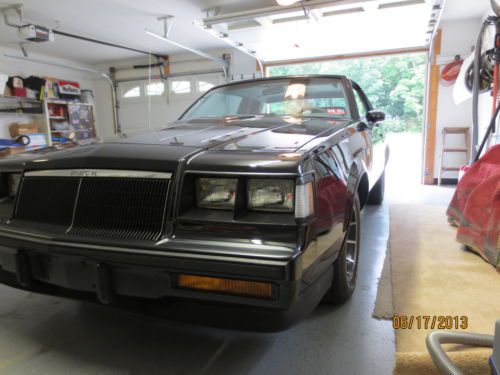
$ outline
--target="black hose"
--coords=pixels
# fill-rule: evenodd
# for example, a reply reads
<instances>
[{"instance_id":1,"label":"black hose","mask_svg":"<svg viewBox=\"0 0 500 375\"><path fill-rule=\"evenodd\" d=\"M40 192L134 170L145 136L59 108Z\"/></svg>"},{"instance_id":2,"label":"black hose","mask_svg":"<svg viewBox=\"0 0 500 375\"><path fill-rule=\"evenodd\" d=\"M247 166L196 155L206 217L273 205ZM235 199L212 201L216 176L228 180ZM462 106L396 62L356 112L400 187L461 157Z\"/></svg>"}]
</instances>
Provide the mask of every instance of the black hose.
<instances>
[{"instance_id":1,"label":"black hose","mask_svg":"<svg viewBox=\"0 0 500 375\"><path fill-rule=\"evenodd\" d=\"M484 32L488 23L486 20L483 24L479 34L477 38L475 49L474 65L473 78L473 86L472 119L472 129L471 146L470 144L471 152L471 164L476 159L477 153L475 148L478 139L479 117L478 105L479 105L480 78L481 56L482 40Z\"/></svg>"}]
</instances>

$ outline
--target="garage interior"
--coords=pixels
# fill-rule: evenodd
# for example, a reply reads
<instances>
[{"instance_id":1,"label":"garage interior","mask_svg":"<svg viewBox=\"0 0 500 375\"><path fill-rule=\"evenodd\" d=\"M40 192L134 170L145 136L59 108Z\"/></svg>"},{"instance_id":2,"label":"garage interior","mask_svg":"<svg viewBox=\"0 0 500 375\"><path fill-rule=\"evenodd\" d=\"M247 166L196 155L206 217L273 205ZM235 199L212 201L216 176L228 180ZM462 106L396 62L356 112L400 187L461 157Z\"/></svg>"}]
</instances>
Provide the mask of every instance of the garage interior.
<instances>
[{"instance_id":1,"label":"garage interior","mask_svg":"<svg viewBox=\"0 0 500 375\"><path fill-rule=\"evenodd\" d=\"M500 374L500 260L500 129L495 115L498 104L498 58L494 0L264 0L86 0L19 0L0 4L0 160L14 160L27 151L44 156L47 150L83 148L96 142L114 142L142 132L154 132L177 120L194 101L211 89L224 83L288 75L342 74L356 80L376 107L386 113L386 121L381 125L391 152L385 175L385 203L362 208L360 261L355 292L350 300L339 306L318 305L305 319L285 331L274 333L248 332L186 324L96 304L37 294L0 285L0 375L55 374L438 374L443 373ZM481 85L475 98L473 64L479 41ZM434 336L433 340L443 343L447 354L432 353L430 333L458 332L457 336ZM438 360L452 362L464 372L445 372ZM423 324L442 319L442 326Z\"/></svg>"}]
</instances>

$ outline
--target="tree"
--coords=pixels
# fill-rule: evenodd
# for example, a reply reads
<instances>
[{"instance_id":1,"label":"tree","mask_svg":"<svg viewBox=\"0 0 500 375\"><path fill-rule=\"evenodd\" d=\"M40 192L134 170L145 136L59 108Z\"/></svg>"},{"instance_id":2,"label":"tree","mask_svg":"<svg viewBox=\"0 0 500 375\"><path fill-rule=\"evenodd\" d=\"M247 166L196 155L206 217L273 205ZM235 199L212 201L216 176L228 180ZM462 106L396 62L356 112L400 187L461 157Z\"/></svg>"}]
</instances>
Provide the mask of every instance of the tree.
<instances>
[{"instance_id":1,"label":"tree","mask_svg":"<svg viewBox=\"0 0 500 375\"><path fill-rule=\"evenodd\" d=\"M375 108L386 112L387 120L383 127L389 131L422 131L425 67L426 55L422 53L418 54L412 54L342 60L324 61L292 65L276 66L269 68L269 76L312 74L334 74L345 75L360 84Z\"/></svg>"}]
</instances>

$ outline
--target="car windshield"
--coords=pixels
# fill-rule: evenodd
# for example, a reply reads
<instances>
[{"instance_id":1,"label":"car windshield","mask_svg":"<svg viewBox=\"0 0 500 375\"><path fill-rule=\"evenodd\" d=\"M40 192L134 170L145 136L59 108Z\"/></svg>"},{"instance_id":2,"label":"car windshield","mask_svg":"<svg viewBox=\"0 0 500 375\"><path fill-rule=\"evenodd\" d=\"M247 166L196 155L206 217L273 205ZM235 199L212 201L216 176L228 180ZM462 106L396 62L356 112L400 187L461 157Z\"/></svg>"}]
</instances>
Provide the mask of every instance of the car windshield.
<instances>
[{"instance_id":1,"label":"car windshield","mask_svg":"<svg viewBox=\"0 0 500 375\"><path fill-rule=\"evenodd\" d=\"M286 78L282 79L263 80L229 85L216 88L210 91L196 102L181 118L187 120L199 118L216 118L230 116L264 115L271 116L319 117L341 119L350 118L350 112L343 85L341 80L337 78Z\"/></svg>"}]
</instances>

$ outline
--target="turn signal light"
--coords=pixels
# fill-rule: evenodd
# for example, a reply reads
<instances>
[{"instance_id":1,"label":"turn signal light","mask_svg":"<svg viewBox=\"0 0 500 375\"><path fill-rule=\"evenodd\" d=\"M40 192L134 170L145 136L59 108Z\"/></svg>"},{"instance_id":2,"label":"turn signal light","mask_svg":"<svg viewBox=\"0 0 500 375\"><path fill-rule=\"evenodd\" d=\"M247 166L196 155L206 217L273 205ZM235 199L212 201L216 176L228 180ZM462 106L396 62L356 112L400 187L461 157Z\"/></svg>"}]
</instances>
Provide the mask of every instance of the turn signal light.
<instances>
[{"instance_id":1,"label":"turn signal light","mask_svg":"<svg viewBox=\"0 0 500 375\"><path fill-rule=\"evenodd\" d=\"M237 295L271 299L272 297L272 284L263 282L230 279L210 277L201 276L197 275L179 274L177 278L177 283L179 287L187 289L206 291L220 293Z\"/></svg>"}]
</instances>

